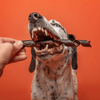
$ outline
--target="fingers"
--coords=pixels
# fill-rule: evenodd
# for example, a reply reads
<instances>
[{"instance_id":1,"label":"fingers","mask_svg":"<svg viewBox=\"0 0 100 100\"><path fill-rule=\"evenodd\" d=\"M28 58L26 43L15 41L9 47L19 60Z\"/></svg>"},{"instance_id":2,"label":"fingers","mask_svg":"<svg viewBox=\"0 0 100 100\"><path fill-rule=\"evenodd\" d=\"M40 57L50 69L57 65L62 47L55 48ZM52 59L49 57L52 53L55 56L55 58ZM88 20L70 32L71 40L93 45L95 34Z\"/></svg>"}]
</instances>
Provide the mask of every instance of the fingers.
<instances>
[{"instance_id":1,"label":"fingers","mask_svg":"<svg viewBox=\"0 0 100 100\"><path fill-rule=\"evenodd\" d=\"M18 55L20 56L16 56L8 63L12 63L24 60L27 58L27 55Z\"/></svg>"},{"instance_id":2,"label":"fingers","mask_svg":"<svg viewBox=\"0 0 100 100\"><path fill-rule=\"evenodd\" d=\"M2 37L0 37L0 43L10 42L11 43L18 41L18 40L10 38Z\"/></svg>"},{"instance_id":3,"label":"fingers","mask_svg":"<svg viewBox=\"0 0 100 100\"><path fill-rule=\"evenodd\" d=\"M16 54L14 57L13 56L9 63L12 63L24 60L27 58L26 51L27 50L23 49L19 52L17 53Z\"/></svg>"},{"instance_id":4,"label":"fingers","mask_svg":"<svg viewBox=\"0 0 100 100\"><path fill-rule=\"evenodd\" d=\"M22 41L18 41L13 44L14 50L13 54L17 53L18 51L22 49L23 45Z\"/></svg>"}]
</instances>

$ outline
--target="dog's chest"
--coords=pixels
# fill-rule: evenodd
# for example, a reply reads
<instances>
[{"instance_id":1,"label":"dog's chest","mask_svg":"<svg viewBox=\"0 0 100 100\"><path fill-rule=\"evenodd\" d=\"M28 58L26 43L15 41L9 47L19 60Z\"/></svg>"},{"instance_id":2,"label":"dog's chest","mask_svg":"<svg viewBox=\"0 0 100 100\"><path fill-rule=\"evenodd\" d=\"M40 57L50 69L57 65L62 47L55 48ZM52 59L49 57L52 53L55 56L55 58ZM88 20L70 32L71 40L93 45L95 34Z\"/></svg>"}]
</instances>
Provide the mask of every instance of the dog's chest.
<instances>
[{"instance_id":1,"label":"dog's chest","mask_svg":"<svg viewBox=\"0 0 100 100\"><path fill-rule=\"evenodd\" d=\"M32 85L32 94L31 94L33 99L31 100L62 100L60 99L65 100L72 100L68 98L74 97L73 96L72 81L70 74L71 76L71 67L66 67L70 65L71 65L70 62L71 61L64 62L67 61L63 59L61 65L63 64L64 65L60 67L59 66L60 70L55 68L55 71L54 71L53 69L54 73L49 69L51 68L47 68L50 66L45 66L45 67L41 65L41 64L40 62L36 69ZM56 72L56 76L55 73L55 72ZM62 73L64 74L59 74ZM56 70L58 70L57 72ZM49 74L49 78L48 76Z\"/></svg>"}]
</instances>

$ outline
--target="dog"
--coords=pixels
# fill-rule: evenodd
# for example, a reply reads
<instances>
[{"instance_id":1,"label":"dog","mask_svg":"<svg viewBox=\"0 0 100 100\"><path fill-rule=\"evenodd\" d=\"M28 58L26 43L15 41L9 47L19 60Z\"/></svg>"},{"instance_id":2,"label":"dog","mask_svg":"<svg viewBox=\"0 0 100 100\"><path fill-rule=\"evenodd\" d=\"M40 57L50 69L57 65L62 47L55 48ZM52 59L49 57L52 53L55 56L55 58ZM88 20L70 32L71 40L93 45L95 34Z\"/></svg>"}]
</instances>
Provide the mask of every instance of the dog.
<instances>
[{"instance_id":1,"label":"dog","mask_svg":"<svg viewBox=\"0 0 100 100\"><path fill-rule=\"evenodd\" d=\"M56 47L54 45L54 47L48 44L47 46L42 45L38 47L31 48L32 58L29 69L30 72L34 72L34 75L32 83L31 92L31 100L78 100L77 94L78 88L77 84L76 69L78 68L77 63L77 48L75 47L68 47L63 44L61 44L55 43ZM31 37L34 42L39 41L53 40L60 39L64 39L73 41L75 40L75 36L71 34L68 34L63 26L58 22L54 20L52 20L48 21L45 17L42 16L38 13L34 12L29 15L29 24L28 26L30 34Z\"/></svg>"}]
</instances>

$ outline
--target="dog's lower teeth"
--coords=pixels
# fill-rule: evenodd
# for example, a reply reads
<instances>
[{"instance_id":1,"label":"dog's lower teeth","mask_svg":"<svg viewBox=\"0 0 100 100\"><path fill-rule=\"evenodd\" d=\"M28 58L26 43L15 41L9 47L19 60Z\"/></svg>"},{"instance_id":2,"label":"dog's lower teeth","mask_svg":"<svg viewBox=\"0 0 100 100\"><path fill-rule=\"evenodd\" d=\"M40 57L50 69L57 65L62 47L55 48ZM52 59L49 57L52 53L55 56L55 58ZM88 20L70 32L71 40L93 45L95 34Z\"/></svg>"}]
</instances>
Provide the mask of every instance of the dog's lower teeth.
<instances>
[{"instance_id":1,"label":"dog's lower teeth","mask_svg":"<svg viewBox=\"0 0 100 100\"><path fill-rule=\"evenodd\" d=\"M40 26L38 29L39 30L41 30Z\"/></svg>"},{"instance_id":2,"label":"dog's lower teeth","mask_svg":"<svg viewBox=\"0 0 100 100\"><path fill-rule=\"evenodd\" d=\"M37 29L37 28L33 28L32 33L38 30Z\"/></svg>"},{"instance_id":3,"label":"dog's lower teeth","mask_svg":"<svg viewBox=\"0 0 100 100\"><path fill-rule=\"evenodd\" d=\"M48 50L48 43L45 48L45 50Z\"/></svg>"}]
</instances>

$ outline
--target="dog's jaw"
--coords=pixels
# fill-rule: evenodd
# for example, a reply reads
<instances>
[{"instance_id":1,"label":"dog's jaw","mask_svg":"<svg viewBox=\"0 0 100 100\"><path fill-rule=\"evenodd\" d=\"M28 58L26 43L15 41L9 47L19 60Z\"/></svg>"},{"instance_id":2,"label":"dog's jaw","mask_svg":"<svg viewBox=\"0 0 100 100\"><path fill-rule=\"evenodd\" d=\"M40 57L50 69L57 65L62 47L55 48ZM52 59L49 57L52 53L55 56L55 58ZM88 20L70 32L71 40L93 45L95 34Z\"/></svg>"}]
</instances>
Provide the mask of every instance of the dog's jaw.
<instances>
[{"instance_id":1,"label":"dog's jaw","mask_svg":"<svg viewBox=\"0 0 100 100\"><path fill-rule=\"evenodd\" d=\"M59 39L68 39L68 36L66 30L62 27L60 23L54 20L47 21L47 20L44 16L42 20L44 20L45 23L42 25L36 25L36 26L31 23L29 23L29 29L31 37L33 41L44 40L45 38L50 39L50 38L54 40ZM57 54L61 54L64 50L64 46L65 45L61 44L62 45L56 44L58 46L54 47L50 47L50 45L46 45L44 48L43 45L41 51L40 48L37 47L36 49L36 47L34 48L36 53L36 56L42 60L48 60L57 56L59 55ZM37 35L39 34L40 36Z\"/></svg>"}]
</instances>

